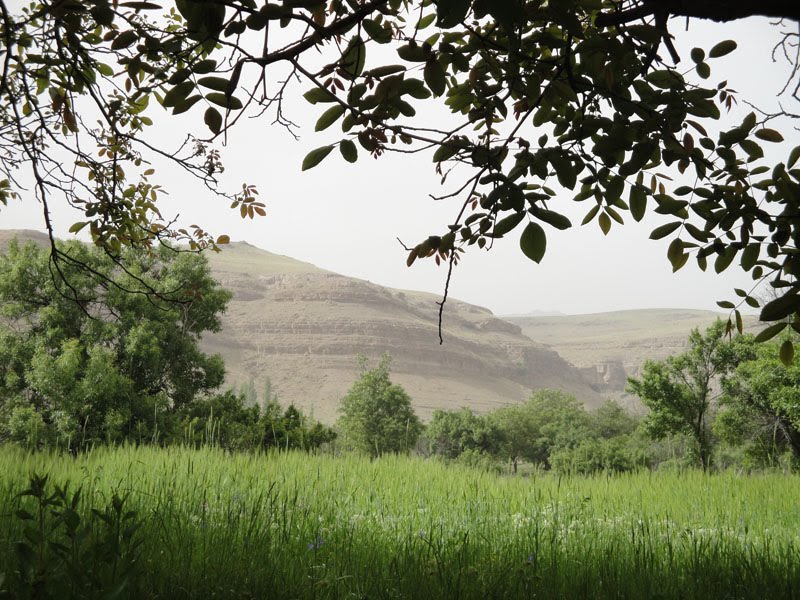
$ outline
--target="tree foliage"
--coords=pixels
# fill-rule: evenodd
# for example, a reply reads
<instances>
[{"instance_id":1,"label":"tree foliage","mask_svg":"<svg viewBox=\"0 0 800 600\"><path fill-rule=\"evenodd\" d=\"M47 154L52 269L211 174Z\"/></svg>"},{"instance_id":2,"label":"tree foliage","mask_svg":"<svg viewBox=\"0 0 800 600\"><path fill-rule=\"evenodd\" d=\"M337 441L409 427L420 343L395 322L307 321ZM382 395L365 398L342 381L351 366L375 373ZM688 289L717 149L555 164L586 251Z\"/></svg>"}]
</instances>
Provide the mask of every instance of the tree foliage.
<instances>
[{"instance_id":1,"label":"tree foliage","mask_svg":"<svg viewBox=\"0 0 800 600\"><path fill-rule=\"evenodd\" d=\"M732 341L725 340L725 326L719 319L703 333L696 328L690 333L687 351L662 361L646 361L640 378L629 378L628 390L639 397L650 411L645 420L645 429L656 439L675 434L683 434L691 439L700 465L705 470L710 467L713 447L711 405L721 384L721 378L735 368L737 364L753 355L752 336L738 336Z\"/></svg>"},{"instance_id":2,"label":"tree foliage","mask_svg":"<svg viewBox=\"0 0 800 600\"><path fill-rule=\"evenodd\" d=\"M503 433L494 422L490 421L487 417L474 414L470 409L464 408L457 411L453 410L435 410L425 430L425 437L430 441L432 453L448 459L456 459L466 452L479 453L489 456L497 455L503 439Z\"/></svg>"},{"instance_id":3,"label":"tree foliage","mask_svg":"<svg viewBox=\"0 0 800 600\"><path fill-rule=\"evenodd\" d=\"M558 390L537 390L524 404L506 407L490 412L490 419L503 433L503 442L500 450L510 462L515 473L520 460L536 464L544 468L550 468L550 453L557 448L573 447L582 439L590 436L589 417L582 405L574 396Z\"/></svg>"},{"instance_id":4,"label":"tree foliage","mask_svg":"<svg viewBox=\"0 0 800 600\"><path fill-rule=\"evenodd\" d=\"M30 177L49 228L48 205L63 200L83 213L71 230L88 228L94 241L116 256L127 245L147 245L164 238L187 240L193 248L215 247L228 241L202 229L178 230L157 209L162 190L151 165L168 158L226 198L244 218L266 214L251 185L232 191L219 189L216 178L223 168L217 142L246 115L269 113L280 124L291 126L286 114L296 78L319 115L315 129L338 138L309 152L301 167L308 170L337 154L347 162L391 152L428 152L446 187L439 196L454 201L454 218L437 233L409 248L408 263L428 256L453 265L468 246L482 247L519 230L521 251L537 263L547 254L547 236L572 226L562 203L568 198L587 206L582 224L596 223L603 232L653 211L667 218L650 237L673 237L666 255L676 271L693 258L701 268L721 272L736 261L758 281L768 279L781 293L761 310L764 321L795 318L791 326L800 330L799 270L800 148L787 148L770 115L754 112L732 127L718 125L722 113L737 97L727 84L711 79L714 62L737 49L735 42L727 39L678 57L669 30L670 17L695 17L723 21L754 15L800 20L797 2L672 2L589 0L491 2L487 0L288 0L64 1L27 4L18 15L0 1L0 160L6 177L0 184L0 201L7 202ZM189 115L190 135L179 148L164 148L151 132L164 113ZM419 108L432 101L451 113L447 120L437 110L428 122ZM725 308L760 304L750 293L738 289L739 303L724 302ZM778 145L781 161L766 162L763 144ZM786 51L798 38L790 29L783 40ZM729 327L742 325L738 310Z\"/></svg>"},{"instance_id":5,"label":"tree foliage","mask_svg":"<svg viewBox=\"0 0 800 600\"><path fill-rule=\"evenodd\" d=\"M345 443L358 450L374 456L380 456L387 453L407 452L413 449L422 430L422 425L411 405L411 399L402 387L391 383L389 376L390 357L385 354L374 369L369 370L366 357L359 357L361 372L360 376L341 401L339 419L337 423Z\"/></svg>"},{"instance_id":6,"label":"tree foliage","mask_svg":"<svg viewBox=\"0 0 800 600\"><path fill-rule=\"evenodd\" d=\"M246 395L231 390L192 403L180 412L180 420L173 434L174 441L196 445L212 445L233 451L274 449L287 451L292 450L313 451L336 438L335 432L291 405L283 409L277 401L271 400L263 405L248 403Z\"/></svg>"},{"instance_id":7,"label":"tree foliage","mask_svg":"<svg viewBox=\"0 0 800 600\"><path fill-rule=\"evenodd\" d=\"M83 266L65 265L67 280L51 277L50 253L30 243L21 247L14 241L0 261L0 436L23 441L33 439L77 447L85 444L126 439L157 440L168 419L197 398L209 394L222 383L225 368L219 356L207 356L197 348L202 333L220 330L220 316L230 297L211 277L204 257L164 249L148 254L130 251L123 255L128 270L123 271L105 253L74 241L59 248ZM133 277L159 291L159 298L127 291ZM116 285L98 286L95 272Z\"/></svg>"},{"instance_id":8,"label":"tree foliage","mask_svg":"<svg viewBox=\"0 0 800 600\"><path fill-rule=\"evenodd\" d=\"M781 454L789 450L795 459L800 459L800 364L796 359L787 366L778 359L780 350L777 345L758 347L752 359L741 363L730 376L723 380L724 395L721 399L722 408L717 418L715 430L727 441L734 444L747 444L749 452L756 458L772 464Z\"/></svg>"}]
</instances>

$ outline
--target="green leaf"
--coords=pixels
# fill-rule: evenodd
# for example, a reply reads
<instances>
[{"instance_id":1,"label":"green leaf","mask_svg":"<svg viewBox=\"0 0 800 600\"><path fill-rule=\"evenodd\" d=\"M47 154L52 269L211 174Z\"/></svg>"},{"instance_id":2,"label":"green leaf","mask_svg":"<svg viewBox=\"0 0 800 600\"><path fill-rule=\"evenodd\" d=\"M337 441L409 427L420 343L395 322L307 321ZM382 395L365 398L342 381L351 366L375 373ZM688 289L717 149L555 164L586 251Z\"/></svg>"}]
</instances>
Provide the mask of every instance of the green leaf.
<instances>
[{"instance_id":1,"label":"green leaf","mask_svg":"<svg viewBox=\"0 0 800 600\"><path fill-rule=\"evenodd\" d=\"M362 22L362 26L371 39L378 43L382 44L390 42L392 39L392 34L391 30L374 20L366 19Z\"/></svg>"},{"instance_id":2,"label":"green leaf","mask_svg":"<svg viewBox=\"0 0 800 600\"><path fill-rule=\"evenodd\" d=\"M205 95L205 97L208 101L230 110L239 110L243 108L242 101L233 96L227 96L226 94L219 92L212 92Z\"/></svg>"},{"instance_id":3,"label":"green leaf","mask_svg":"<svg viewBox=\"0 0 800 600\"><path fill-rule=\"evenodd\" d=\"M787 327L788 323L784 322L780 322L773 325L767 327L756 335L755 341L760 343L772 339L786 327Z\"/></svg>"},{"instance_id":4,"label":"green leaf","mask_svg":"<svg viewBox=\"0 0 800 600\"><path fill-rule=\"evenodd\" d=\"M126 30L114 38L111 45L111 50L119 50L124 49L134 44L139 38L139 36L137 32L133 30Z\"/></svg>"},{"instance_id":5,"label":"green leaf","mask_svg":"<svg viewBox=\"0 0 800 600\"><path fill-rule=\"evenodd\" d=\"M658 70L648 73L646 77L647 81L659 88L666 89L683 85L684 81L682 76L676 71L664 69L665 70Z\"/></svg>"},{"instance_id":6,"label":"green leaf","mask_svg":"<svg viewBox=\"0 0 800 600\"><path fill-rule=\"evenodd\" d=\"M540 263L546 251L546 235L541 226L534 222L530 222L523 231L520 240L520 248L527 257L537 263Z\"/></svg>"},{"instance_id":7,"label":"green leaf","mask_svg":"<svg viewBox=\"0 0 800 600\"><path fill-rule=\"evenodd\" d=\"M695 70L699 76L703 79L708 79L711 75L711 70L709 64L704 62L702 62L696 65Z\"/></svg>"},{"instance_id":8,"label":"green leaf","mask_svg":"<svg viewBox=\"0 0 800 600\"><path fill-rule=\"evenodd\" d=\"M581 223L582 226L587 224L592 221L599 211L601 205L597 204L591 208L586 214L583 219Z\"/></svg>"},{"instance_id":9,"label":"green leaf","mask_svg":"<svg viewBox=\"0 0 800 600\"><path fill-rule=\"evenodd\" d=\"M220 133L222 126L223 118L220 112L215 107L208 107L204 115L204 122L215 135Z\"/></svg>"},{"instance_id":10,"label":"green leaf","mask_svg":"<svg viewBox=\"0 0 800 600\"><path fill-rule=\"evenodd\" d=\"M795 352L794 347L792 341L787 339L781 345L779 354L781 362L787 367L788 367L792 364Z\"/></svg>"},{"instance_id":11,"label":"green leaf","mask_svg":"<svg viewBox=\"0 0 800 600\"><path fill-rule=\"evenodd\" d=\"M448 29L458 25L465 19L471 4L471 0L439 0L436 2L437 18L437 26L444 29Z\"/></svg>"},{"instance_id":12,"label":"green leaf","mask_svg":"<svg viewBox=\"0 0 800 600\"><path fill-rule=\"evenodd\" d=\"M247 16L245 21L246 27L252 30L257 31L263 29L266 25L268 21L268 16L261 12L254 12Z\"/></svg>"},{"instance_id":13,"label":"green leaf","mask_svg":"<svg viewBox=\"0 0 800 600\"><path fill-rule=\"evenodd\" d=\"M731 264L737 253L737 249L733 246L729 246L720 254L719 254L715 260L714 267L716 273L720 273L727 269L730 264Z\"/></svg>"},{"instance_id":14,"label":"green leaf","mask_svg":"<svg viewBox=\"0 0 800 600\"><path fill-rule=\"evenodd\" d=\"M166 107L173 107L186 98L195 88L195 84L190 81L186 81L175 86L165 94L162 100L162 105Z\"/></svg>"},{"instance_id":15,"label":"green leaf","mask_svg":"<svg viewBox=\"0 0 800 600\"><path fill-rule=\"evenodd\" d=\"M697 64L702 63L705 58L705 51L701 48L692 48L690 55L691 59Z\"/></svg>"},{"instance_id":16,"label":"green leaf","mask_svg":"<svg viewBox=\"0 0 800 600\"><path fill-rule=\"evenodd\" d=\"M448 159L452 157L458 153L459 149L452 145L442 145L433 153L433 162L440 162Z\"/></svg>"},{"instance_id":17,"label":"green leaf","mask_svg":"<svg viewBox=\"0 0 800 600\"><path fill-rule=\"evenodd\" d=\"M684 252L684 242L679 238L675 238L668 247L667 256L672 266L673 272L676 272L685 265L688 259L688 254Z\"/></svg>"},{"instance_id":18,"label":"green leaf","mask_svg":"<svg viewBox=\"0 0 800 600\"><path fill-rule=\"evenodd\" d=\"M535 217L545 222L559 230L566 230L572 226L571 221L565 216L557 212L544 209L540 209L535 212Z\"/></svg>"},{"instance_id":19,"label":"green leaf","mask_svg":"<svg viewBox=\"0 0 800 600\"><path fill-rule=\"evenodd\" d=\"M750 271L755 265L758 259L760 251L760 243L751 243L743 250L741 258L741 266L743 270Z\"/></svg>"},{"instance_id":20,"label":"green leaf","mask_svg":"<svg viewBox=\"0 0 800 600\"><path fill-rule=\"evenodd\" d=\"M171 114L175 115L183 113L189 110L195 104L202 99L202 95L196 94L176 103Z\"/></svg>"},{"instance_id":21,"label":"green leaf","mask_svg":"<svg viewBox=\"0 0 800 600\"><path fill-rule=\"evenodd\" d=\"M555 154L550 157L550 161L554 168L558 180L561 185L569 190L574 189L577 182L577 172L571 160L562 154Z\"/></svg>"},{"instance_id":22,"label":"green leaf","mask_svg":"<svg viewBox=\"0 0 800 600\"><path fill-rule=\"evenodd\" d=\"M205 76L207 77L202 77L197 80L197 83L202 86L210 89L218 91L225 92L227 88L229 83L228 79L222 77L216 76Z\"/></svg>"},{"instance_id":23,"label":"green leaf","mask_svg":"<svg viewBox=\"0 0 800 600\"><path fill-rule=\"evenodd\" d=\"M425 29L433 23L436 18L435 14L431 13L422 17L418 22L416 28L419 30Z\"/></svg>"},{"instance_id":24,"label":"green leaf","mask_svg":"<svg viewBox=\"0 0 800 600\"><path fill-rule=\"evenodd\" d=\"M69 229L69 233L77 233L83 229L88 223L89 222L77 222L72 225L71 225Z\"/></svg>"},{"instance_id":25,"label":"green leaf","mask_svg":"<svg viewBox=\"0 0 800 600\"><path fill-rule=\"evenodd\" d=\"M403 65L392 64L394 65L383 65L369 70L363 73L364 76L368 76L376 78L382 78L386 76L394 74L405 71L407 68Z\"/></svg>"},{"instance_id":26,"label":"green leaf","mask_svg":"<svg viewBox=\"0 0 800 600\"><path fill-rule=\"evenodd\" d=\"M492 233L492 237L497 238L501 238L512 230L523 220L525 214L523 211L518 213L514 213L496 222L495 226Z\"/></svg>"},{"instance_id":27,"label":"green leaf","mask_svg":"<svg viewBox=\"0 0 800 600\"><path fill-rule=\"evenodd\" d=\"M362 74L366 60L366 46L361 37L356 35L351 39L340 60L339 65L349 77L350 79L354 79Z\"/></svg>"},{"instance_id":28,"label":"green leaf","mask_svg":"<svg viewBox=\"0 0 800 600\"><path fill-rule=\"evenodd\" d=\"M796 146L790 153L786 166L787 169L791 169L794 165L800 158L800 146Z\"/></svg>"},{"instance_id":29,"label":"green leaf","mask_svg":"<svg viewBox=\"0 0 800 600\"><path fill-rule=\"evenodd\" d=\"M334 123L344 114L345 110L344 106L338 104L331 107L324 112L317 121L315 125L315 131L317 132L322 131L330 126Z\"/></svg>"},{"instance_id":30,"label":"green leaf","mask_svg":"<svg viewBox=\"0 0 800 600\"><path fill-rule=\"evenodd\" d=\"M767 128L763 128L755 131L755 136L758 138L767 141L776 143L784 141L784 139L781 133L775 130Z\"/></svg>"},{"instance_id":31,"label":"green leaf","mask_svg":"<svg viewBox=\"0 0 800 600\"><path fill-rule=\"evenodd\" d=\"M787 293L776 299L771 301L763 307L759 318L762 321L776 321L784 318L790 315L800 308L800 297L795 293Z\"/></svg>"},{"instance_id":32,"label":"green leaf","mask_svg":"<svg viewBox=\"0 0 800 600\"><path fill-rule=\"evenodd\" d=\"M307 154L303 161L301 170L304 171L308 170L316 166L326 158L335 147L332 145L327 145L313 150Z\"/></svg>"},{"instance_id":33,"label":"green leaf","mask_svg":"<svg viewBox=\"0 0 800 600\"><path fill-rule=\"evenodd\" d=\"M646 211L647 203L647 194L646 189L641 185L637 184L632 186L631 185L629 200L630 212L636 222L641 221Z\"/></svg>"},{"instance_id":34,"label":"green leaf","mask_svg":"<svg viewBox=\"0 0 800 600\"><path fill-rule=\"evenodd\" d=\"M302 95L310 104L336 102L337 100L336 96L327 90L322 88L313 88Z\"/></svg>"},{"instance_id":35,"label":"green leaf","mask_svg":"<svg viewBox=\"0 0 800 600\"><path fill-rule=\"evenodd\" d=\"M446 73L439 62L435 57L431 57L426 62L424 70L424 78L428 87L435 96L440 96L446 91Z\"/></svg>"},{"instance_id":36,"label":"green leaf","mask_svg":"<svg viewBox=\"0 0 800 600\"><path fill-rule=\"evenodd\" d=\"M104 63L97 63L96 67L98 72L102 75L108 77L113 76L113 71L112 67Z\"/></svg>"},{"instance_id":37,"label":"green leaf","mask_svg":"<svg viewBox=\"0 0 800 600\"><path fill-rule=\"evenodd\" d=\"M598 218L598 223L604 235L608 235L611 227L611 219L607 213L603 212Z\"/></svg>"},{"instance_id":38,"label":"green leaf","mask_svg":"<svg viewBox=\"0 0 800 600\"><path fill-rule=\"evenodd\" d=\"M737 43L733 40L725 40L717 44L710 50L709 55L710 58L716 58L724 56L734 51L738 47Z\"/></svg>"},{"instance_id":39,"label":"green leaf","mask_svg":"<svg viewBox=\"0 0 800 600\"><path fill-rule=\"evenodd\" d=\"M192 65L192 71L197 74L204 74L209 73L215 70L217 65L217 61L213 59L205 59L198 62Z\"/></svg>"},{"instance_id":40,"label":"green leaf","mask_svg":"<svg viewBox=\"0 0 800 600\"><path fill-rule=\"evenodd\" d=\"M351 163L355 163L358 157L357 148L354 142L348 139L349 140L342 140L339 145L339 149L342 156L347 162Z\"/></svg>"},{"instance_id":41,"label":"green leaf","mask_svg":"<svg viewBox=\"0 0 800 600\"><path fill-rule=\"evenodd\" d=\"M654 240L658 240L663 238L667 236L672 233L680 227L681 223L679 220L675 222L669 223L658 227L653 230L650 235L650 239Z\"/></svg>"},{"instance_id":42,"label":"green leaf","mask_svg":"<svg viewBox=\"0 0 800 600\"><path fill-rule=\"evenodd\" d=\"M413 42L402 46L397 49L398 56L402 59L409 62L423 62L427 60L427 55L421 46Z\"/></svg>"}]
</instances>

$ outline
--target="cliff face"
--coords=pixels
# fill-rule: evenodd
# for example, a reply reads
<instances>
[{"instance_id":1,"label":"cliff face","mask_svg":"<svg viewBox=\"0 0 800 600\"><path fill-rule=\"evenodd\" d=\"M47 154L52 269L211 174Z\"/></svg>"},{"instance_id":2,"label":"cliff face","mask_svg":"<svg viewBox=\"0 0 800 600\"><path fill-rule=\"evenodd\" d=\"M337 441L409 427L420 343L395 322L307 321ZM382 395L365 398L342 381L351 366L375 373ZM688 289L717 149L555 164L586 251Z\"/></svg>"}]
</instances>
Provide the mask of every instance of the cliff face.
<instances>
[{"instance_id":1,"label":"cliff face","mask_svg":"<svg viewBox=\"0 0 800 600\"><path fill-rule=\"evenodd\" d=\"M223 354L228 370L228 381L232 384L253 380L259 391L268 377L281 402L293 402L324 420L334 421L339 401L359 374L355 356L363 354L375 360L386 352L392 356L392 378L409 392L419 415L426 419L434 409L469 407L481 412L506 404L525 401L533 389L558 388L572 393L591 407L603 400L575 368L560 357L556 352L524 336L518 326L495 317L489 310L449 299L444 318L444 345L438 345L438 297L421 293L388 289L368 282L345 277L239 243L208 257L215 277L235 295L224 318L224 331L204 337L203 349Z\"/></svg>"}]
</instances>

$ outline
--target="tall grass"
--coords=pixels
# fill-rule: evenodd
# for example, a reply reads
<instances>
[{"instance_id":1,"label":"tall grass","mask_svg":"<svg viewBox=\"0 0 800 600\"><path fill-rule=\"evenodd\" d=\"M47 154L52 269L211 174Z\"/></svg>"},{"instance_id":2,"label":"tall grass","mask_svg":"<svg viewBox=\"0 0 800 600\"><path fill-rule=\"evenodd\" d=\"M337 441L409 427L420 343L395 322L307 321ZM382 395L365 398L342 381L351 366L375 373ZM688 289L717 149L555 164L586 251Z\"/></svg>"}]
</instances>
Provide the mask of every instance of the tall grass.
<instances>
[{"instance_id":1,"label":"tall grass","mask_svg":"<svg viewBox=\"0 0 800 600\"><path fill-rule=\"evenodd\" d=\"M126 509L135 511L141 521L138 575L122 593L139 598L564 598L792 598L800 596L800 477L776 474L755 476L649 473L609 477L561 478L545 475L528 478L509 478L414 458L390 457L374 461L360 457L310 456L306 454L229 455L214 449L188 450L127 447L97 450L75 457L0 449L0 573L13 568L12 542L20 537L21 526L11 513L28 499L15 497L33 472L49 474L51 480L82 488L81 511L108 504L113 495L127 496Z\"/></svg>"}]
</instances>

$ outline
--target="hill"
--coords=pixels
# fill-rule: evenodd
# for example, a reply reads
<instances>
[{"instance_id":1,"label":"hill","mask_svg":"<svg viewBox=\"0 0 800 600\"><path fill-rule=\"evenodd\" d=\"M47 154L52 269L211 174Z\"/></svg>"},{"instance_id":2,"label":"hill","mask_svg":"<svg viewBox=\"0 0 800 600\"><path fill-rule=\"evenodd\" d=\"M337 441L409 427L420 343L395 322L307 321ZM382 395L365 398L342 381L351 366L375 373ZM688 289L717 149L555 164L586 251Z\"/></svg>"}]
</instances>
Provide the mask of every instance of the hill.
<instances>
[{"instance_id":1,"label":"hill","mask_svg":"<svg viewBox=\"0 0 800 600\"><path fill-rule=\"evenodd\" d=\"M313 265L262 250L246 243L232 243L221 253L207 255L214 276L234 294L223 320L223 331L205 336L200 346L207 352L221 354L226 363L228 386L252 382L259 393L268 381L282 404L292 402L327 422L335 420L339 401L358 376L357 354L364 354L376 361L385 351L392 355L392 378L409 392L419 415L426 420L435 409L468 407L481 412L503 405L525 401L533 389L552 388L567 390L591 407L602 403L602 396L585 381L581 373L550 348L529 339L518 326L498 318L487 309L448 299L444 325L445 344L438 344L438 295L396 290L319 269ZM48 242L44 233L28 231L4 231L0 233L0 249L14 236L41 244Z\"/></svg>"},{"instance_id":2,"label":"hill","mask_svg":"<svg viewBox=\"0 0 800 600\"><path fill-rule=\"evenodd\" d=\"M499 406L524 401L533 389L558 388L571 392L591 407L603 400L584 380L579 372L554 351L526 337L517 326L495 317L489 310L449 299L444 326L445 343L440 347L437 333L438 297L426 293L396 290L318 269L312 265L264 251L245 243L233 243L221 253L208 256L215 277L234 294L221 333L209 335L203 341L204 350L221 353L227 364L230 382L245 382L252 378L259 391L268 377L282 402L294 402L327 422L335 419L338 402L358 375L356 354L364 354L376 360L384 351L392 355L392 379L407 389L421 418L427 419L434 409L468 407L483 412Z\"/></svg>"},{"instance_id":3,"label":"hill","mask_svg":"<svg viewBox=\"0 0 800 600\"><path fill-rule=\"evenodd\" d=\"M640 309L580 315L545 316L531 315L503 317L508 321L519 326L524 334L550 347L578 368L595 390L617 397L623 392L627 376L637 376L646 359L660 360L685 350L688 335L693 328L705 329L717 318L727 319L727 314L687 309ZM755 317L745 317L745 329L753 329L758 322Z\"/></svg>"}]
</instances>

